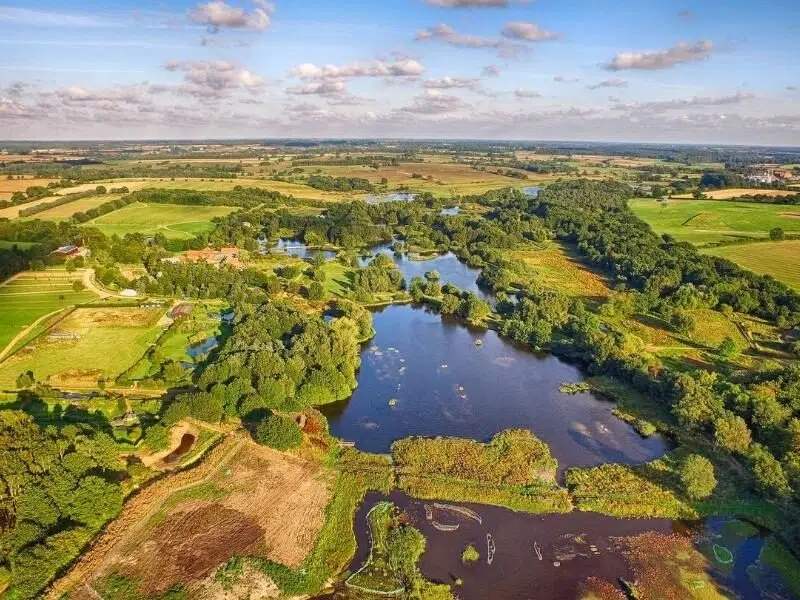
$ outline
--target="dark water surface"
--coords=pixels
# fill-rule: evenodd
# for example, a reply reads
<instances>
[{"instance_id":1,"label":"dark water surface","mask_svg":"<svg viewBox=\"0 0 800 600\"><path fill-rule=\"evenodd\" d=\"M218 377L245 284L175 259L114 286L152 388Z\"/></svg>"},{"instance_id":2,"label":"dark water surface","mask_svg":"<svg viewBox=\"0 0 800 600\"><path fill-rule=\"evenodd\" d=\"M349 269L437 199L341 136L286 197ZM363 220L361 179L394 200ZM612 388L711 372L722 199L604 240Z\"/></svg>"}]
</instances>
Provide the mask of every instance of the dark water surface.
<instances>
[{"instance_id":1,"label":"dark water surface","mask_svg":"<svg viewBox=\"0 0 800 600\"><path fill-rule=\"evenodd\" d=\"M176 448L165 457L164 461L169 464L177 462L182 457L189 452L195 443L196 437L190 433L184 433L181 439L179 446Z\"/></svg>"},{"instance_id":2,"label":"dark water surface","mask_svg":"<svg viewBox=\"0 0 800 600\"><path fill-rule=\"evenodd\" d=\"M578 368L550 355L538 355L513 345L491 330L471 330L461 323L444 320L437 314L409 305L392 305L373 314L376 336L364 346L357 387L350 399L320 408L329 419L331 434L343 439L353 441L360 450L385 454L393 441L410 435L467 437L485 441L505 428L528 428L549 445L562 470L568 466L587 466L610 462L641 463L662 455L668 449L665 440L658 435L643 439L628 425L611 414L613 404L588 393L565 395L557 390L562 383L582 381L582 376Z\"/></svg>"},{"instance_id":3,"label":"dark water surface","mask_svg":"<svg viewBox=\"0 0 800 600\"><path fill-rule=\"evenodd\" d=\"M616 538L633 536L649 531L690 537L699 549L719 539L728 519L712 518L702 522L689 523L664 519L625 519L584 512L548 515L533 515L493 506L459 503L450 504L471 509L481 517L481 524L451 511L433 507L433 502L413 499L398 490L387 496L370 492L356 514L354 525L359 549L349 568L354 573L369 557L370 541L366 513L379 501L390 500L407 515L411 524L425 535L427 542L420 564L421 571L428 580L453 585L459 578L463 584L452 588L461 600L574 600L580 597L580 586L591 576L617 584L620 577L631 581L634 577ZM749 538L730 548L736 560L728 569L711 561L711 574L715 584L731 598L773 600L794 598L774 571L759 563L758 558L766 533ZM480 559L474 563L464 564L461 559L462 552L470 543L479 551ZM495 553L491 564L487 564L487 534L491 535L495 545ZM459 525L456 531L440 531L433 526L432 520L449 525ZM432 521L426 517L426 503L431 511Z\"/></svg>"}]
</instances>

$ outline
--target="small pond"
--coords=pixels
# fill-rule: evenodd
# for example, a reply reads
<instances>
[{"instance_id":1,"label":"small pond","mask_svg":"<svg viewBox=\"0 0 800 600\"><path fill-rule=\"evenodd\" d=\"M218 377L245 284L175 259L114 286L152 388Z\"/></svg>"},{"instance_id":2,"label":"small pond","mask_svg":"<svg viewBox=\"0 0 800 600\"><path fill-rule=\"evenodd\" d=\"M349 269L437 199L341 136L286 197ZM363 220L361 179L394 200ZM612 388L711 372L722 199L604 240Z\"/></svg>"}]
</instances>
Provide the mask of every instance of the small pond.
<instances>
[{"instance_id":1,"label":"small pond","mask_svg":"<svg viewBox=\"0 0 800 600\"><path fill-rule=\"evenodd\" d=\"M193 344L187 347L186 353L193 358L197 358L206 354L218 345L218 341L217 337L210 337L199 343Z\"/></svg>"},{"instance_id":2,"label":"small pond","mask_svg":"<svg viewBox=\"0 0 800 600\"><path fill-rule=\"evenodd\" d=\"M486 441L505 428L528 428L549 445L562 473L567 466L589 466L608 462L639 463L654 459L667 451L666 441L658 435L643 439L629 425L612 415L613 403L599 399L589 392L566 396L558 391L562 383L582 381L580 369L552 355L538 355L512 344L491 330L472 330L461 323L445 319L427 310L409 305L391 305L372 314L377 335L364 346L357 388L348 400L320 407L329 420L331 433L341 439L353 441L360 450L379 453L387 453L393 441L410 435L466 437Z\"/></svg>"},{"instance_id":3,"label":"small pond","mask_svg":"<svg viewBox=\"0 0 800 600\"><path fill-rule=\"evenodd\" d=\"M522 188L523 195L524 194L531 197L537 197L542 188L538 186L530 186Z\"/></svg>"},{"instance_id":4,"label":"small pond","mask_svg":"<svg viewBox=\"0 0 800 600\"><path fill-rule=\"evenodd\" d=\"M403 275L408 285L413 277L423 277L426 272L437 270L440 275L439 283L444 284L449 283L463 290L474 293L483 299L492 303L495 301L491 293L480 288L477 283L477 279L480 274L480 269L470 267L458 259L456 255L451 252L423 257L411 256L407 253L399 255L394 252L391 243L374 247L371 251L373 255L384 254L392 258L396 265ZM373 257L359 258L359 263L362 268L371 262Z\"/></svg>"},{"instance_id":5,"label":"small pond","mask_svg":"<svg viewBox=\"0 0 800 600\"><path fill-rule=\"evenodd\" d=\"M440 215L445 216L455 216L459 214L461 210L461 206L454 206L452 207L444 208L440 210Z\"/></svg>"},{"instance_id":6,"label":"small pond","mask_svg":"<svg viewBox=\"0 0 800 600\"><path fill-rule=\"evenodd\" d=\"M414 200L417 194L404 192L388 192L390 193L374 194L370 194L365 197L365 202L368 204L377 204L393 202L410 202Z\"/></svg>"},{"instance_id":7,"label":"small pond","mask_svg":"<svg viewBox=\"0 0 800 600\"><path fill-rule=\"evenodd\" d=\"M397 490L387 497L376 493L368 494L356 515L354 525L359 549L349 569L356 571L369 556L369 533L365 514L376 502L389 499L407 515L411 524L425 535L427 542L420 564L423 575L431 581L452 584L459 578L463 584L452 588L461 600L510 599L539 598L553 600L580 598L580 586L591 576L616 584L621 577L632 581L631 567L619 539L649 532L678 535L690 539L708 557L707 546L729 543L731 564L725 565L711 558L713 582L720 588L734 592L733 597L763 599L793 598L775 570L758 561L767 533L759 532L732 542L725 532L729 519L714 518L702 522L688 523L663 519L621 519L593 513L573 512L568 514L534 515L486 505L456 503L450 505L469 509L480 517L480 523L451 510L436 507L433 502L416 500ZM470 543L481 553L479 560L470 564L462 563L461 554ZM487 534L491 535L495 548L492 564L487 564ZM443 531L434 526L434 522L457 528L453 531ZM652 548L657 563L658 548ZM702 580L695 585L707 585Z\"/></svg>"},{"instance_id":8,"label":"small pond","mask_svg":"<svg viewBox=\"0 0 800 600\"><path fill-rule=\"evenodd\" d=\"M281 253L285 253L286 255L302 259L312 258L321 252L326 260L336 257L336 252L329 250L323 250L316 248L310 248L301 240L289 238L280 238L277 243L268 249L269 252Z\"/></svg>"}]
</instances>

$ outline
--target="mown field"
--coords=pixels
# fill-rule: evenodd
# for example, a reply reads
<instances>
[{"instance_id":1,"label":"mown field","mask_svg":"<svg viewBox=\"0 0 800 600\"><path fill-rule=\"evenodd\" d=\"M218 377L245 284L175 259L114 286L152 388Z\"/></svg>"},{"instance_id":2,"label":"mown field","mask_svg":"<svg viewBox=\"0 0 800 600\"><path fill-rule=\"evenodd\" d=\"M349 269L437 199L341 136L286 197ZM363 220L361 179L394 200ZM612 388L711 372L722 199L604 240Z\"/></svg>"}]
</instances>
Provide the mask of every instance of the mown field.
<instances>
[{"instance_id":1,"label":"mown field","mask_svg":"<svg viewBox=\"0 0 800 600\"><path fill-rule=\"evenodd\" d=\"M10 344L13 339L40 318L79 302L88 302L96 297L89 291L73 292L73 281L80 279L80 274L69 274L63 271L25 272L0 285L0 354Z\"/></svg>"},{"instance_id":2,"label":"mown field","mask_svg":"<svg viewBox=\"0 0 800 600\"><path fill-rule=\"evenodd\" d=\"M766 238L770 230L777 227L783 228L787 233L800 233L800 220L797 216L800 212L790 206L741 202L726 202L711 200L673 200L658 202L652 199L635 199L630 201L630 207L638 216L650 224L655 231L660 234L666 233L682 241L687 241L700 245L727 240L746 238Z\"/></svg>"},{"instance_id":3,"label":"mown field","mask_svg":"<svg viewBox=\"0 0 800 600\"><path fill-rule=\"evenodd\" d=\"M708 190L703 193L706 197L713 200L723 200L735 198L747 195L751 195L780 196L790 194L792 191L781 190L742 188L729 188L717 190ZM672 197L675 198L692 198L692 194L683 194Z\"/></svg>"},{"instance_id":4,"label":"mown field","mask_svg":"<svg viewBox=\"0 0 800 600\"><path fill-rule=\"evenodd\" d=\"M133 307L87 308L76 309L19 351L0 363L0 386L12 389L18 374L29 370L33 372L37 380L68 388L95 388L100 379L112 382L121 373L133 364L158 337L162 330L157 324L164 311L159 309L142 309ZM75 339L52 339L55 334L73 335Z\"/></svg>"},{"instance_id":5,"label":"mown field","mask_svg":"<svg viewBox=\"0 0 800 600\"><path fill-rule=\"evenodd\" d=\"M728 259L753 272L771 276L800 291L800 241L796 240L789 241L756 243L704 249L703 252Z\"/></svg>"},{"instance_id":6,"label":"mown field","mask_svg":"<svg viewBox=\"0 0 800 600\"><path fill-rule=\"evenodd\" d=\"M97 227L107 236L115 235L123 236L129 233L141 233L147 235L162 233L168 238L189 239L197 234L212 230L214 226L212 218L224 216L237 209L232 207L155 204L149 205L137 202L119 210L101 216L87 223L87 226Z\"/></svg>"},{"instance_id":7,"label":"mown field","mask_svg":"<svg viewBox=\"0 0 800 600\"><path fill-rule=\"evenodd\" d=\"M52 220L56 221L69 219L74 214L78 212L84 212L105 203L122 197L122 194L102 194L83 198L55 207L25 218L30 219ZM53 201L52 196L47 200Z\"/></svg>"},{"instance_id":8,"label":"mown field","mask_svg":"<svg viewBox=\"0 0 800 600\"><path fill-rule=\"evenodd\" d=\"M26 176L26 179L7 179L4 175L0 180L0 200L6 200L10 199L13 193L19 191L24 192L28 187L35 186L45 187L51 182L57 180L49 179L40 179Z\"/></svg>"}]
</instances>

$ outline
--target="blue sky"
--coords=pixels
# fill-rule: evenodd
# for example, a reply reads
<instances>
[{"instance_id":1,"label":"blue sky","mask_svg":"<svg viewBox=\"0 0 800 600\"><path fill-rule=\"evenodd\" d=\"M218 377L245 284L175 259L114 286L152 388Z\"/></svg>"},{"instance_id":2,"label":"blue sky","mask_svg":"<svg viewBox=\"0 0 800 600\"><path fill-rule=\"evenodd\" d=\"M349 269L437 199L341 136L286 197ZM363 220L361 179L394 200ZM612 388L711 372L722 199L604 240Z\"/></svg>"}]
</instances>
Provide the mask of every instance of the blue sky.
<instances>
[{"instance_id":1,"label":"blue sky","mask_svg":"<svg viewBox=\"0 0 800 600\"><path fill-rule=\"evenodd\" d=\"M415 0L347 1L317 0L101 1L32 0L0 4L0 139L95 139L171 137L428 137L774 144L800 144L800 2L793 0L614 1L610 0Z\"/></svg>"}]
</instances>

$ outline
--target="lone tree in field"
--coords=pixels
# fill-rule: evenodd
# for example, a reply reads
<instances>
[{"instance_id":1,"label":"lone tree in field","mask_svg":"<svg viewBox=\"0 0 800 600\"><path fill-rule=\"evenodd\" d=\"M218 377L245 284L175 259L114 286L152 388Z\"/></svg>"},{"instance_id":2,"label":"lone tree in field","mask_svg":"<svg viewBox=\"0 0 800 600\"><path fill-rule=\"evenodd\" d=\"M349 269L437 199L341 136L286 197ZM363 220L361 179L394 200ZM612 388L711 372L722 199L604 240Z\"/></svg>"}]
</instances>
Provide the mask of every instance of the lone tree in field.
<instances>
[{"instance_id":1,"label":"lone tree in field","mask_svg":"<svg viewBox=\"0 0 800 600\"><path fill-rule=\"evenodd\" d=\"M686 492L689 497L695 500L707 498L712 494L717 484L713 464L706 458L696 454L692 454L685 460L680 469L680 475L681 481Z\"/></svg>"},{"instance_id":2,"label":"lone tree in field","mask_svg":"<svg viewBox=\"0 0 800 600\"><path fill-rule=\"evenodd\" d=\"M272 414L261 421L256 428L254 438L259 444L279 450L287 450L299 446L302 440L302 433L295 420L290 417L282 415Z\"/></svg>"},{"instance_id":3,"label":"lone tree in field","mask_svg":"<svg viewBox=\"0 0 800 600\"><path fill-rule=\"evenodd\" d=\"M781 227L776 227L771 229L769 233L770 239L774 241L779 241L785 239L785 232Z\"/></svg>"}]
</instances>

